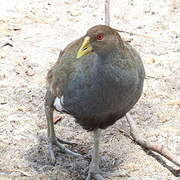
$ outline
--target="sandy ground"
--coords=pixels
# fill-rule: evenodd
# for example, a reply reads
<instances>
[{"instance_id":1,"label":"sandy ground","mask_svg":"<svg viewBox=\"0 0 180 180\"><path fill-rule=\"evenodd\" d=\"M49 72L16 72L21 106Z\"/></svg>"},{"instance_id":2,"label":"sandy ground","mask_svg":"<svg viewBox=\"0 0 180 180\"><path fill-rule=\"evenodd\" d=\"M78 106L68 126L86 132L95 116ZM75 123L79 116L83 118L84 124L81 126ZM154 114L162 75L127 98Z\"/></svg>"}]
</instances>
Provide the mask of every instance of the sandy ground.
<instances>
[{"instance_id":1,"label":"sandy ground","mask_svg":"<svg viewBox=\"0 0 180 180\"><path fill-rule=\"evenodd\" d=\"M87 175L87 170L90 160L81 159L77 159L61 153L55 148L57 162L55 166L51 165L48 159L46 129L46 121L43 107L45 90L45 78L48 70L55 62L58 56L60 49L63 49L67 44L85 33L87 29L94 25L104 23L104 0L89 0L89 2L84 0L29 0L0 0L0 120L0 179L36 179L83 180ZM121 34L124 39L131 40L131 44L139 51L142 57L148 77L145 81L144 92L140 100L131 112L138 125L140 131L149 141L167 145L168 149L178 156L180 156L180 46L180 2L177 0L111 0L111 26L118 29L145 35L150 38L125 34ZM107 172L121 171L128 173L129 177L114 177L110 179L142 180L178 180L169 170L152 157L147 155L142 149L120 134L118 128L128 129L127 123L122 119L112 126L103 132L101 144L101 169ZM58 137L78 143L80 145L71 148L78 152L90 156L92 145L92 136L73 121L71 117L67 116L63 121L55 125ZM178 170L171 162L165 161L168 166Z\"/></svg>"}]
</instances>

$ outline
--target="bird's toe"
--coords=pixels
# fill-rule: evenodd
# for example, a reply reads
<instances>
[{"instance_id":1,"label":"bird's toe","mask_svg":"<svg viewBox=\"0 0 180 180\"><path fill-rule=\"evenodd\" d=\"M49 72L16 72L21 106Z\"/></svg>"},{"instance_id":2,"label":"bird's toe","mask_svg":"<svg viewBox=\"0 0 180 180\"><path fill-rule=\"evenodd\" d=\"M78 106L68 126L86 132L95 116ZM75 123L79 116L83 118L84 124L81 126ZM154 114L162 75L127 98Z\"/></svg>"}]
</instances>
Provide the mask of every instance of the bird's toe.
<instances>
[{"instance_id":1,"label":"bird's toe","mask_svg":"<svg viewBox=\"0 0 180 180\"><path fill-rule=\"evenodd\" d=\"M89 173L86 179L87 180L91 180L93 178L96 180L105 180L105 179L101 174L97 173Z\"/></svg>"},{"instance_id":2,"label":"bird's toe","mask_svg":"<svg viewBox=\"0 0 180 180\"><path fill-rule=\"evenodd\" d=\"M50 160L52 165L55 165L56 161L56 160L53 149L52 143L49 143L48 147L49 155Z\"/></svg>"}]
</instances>

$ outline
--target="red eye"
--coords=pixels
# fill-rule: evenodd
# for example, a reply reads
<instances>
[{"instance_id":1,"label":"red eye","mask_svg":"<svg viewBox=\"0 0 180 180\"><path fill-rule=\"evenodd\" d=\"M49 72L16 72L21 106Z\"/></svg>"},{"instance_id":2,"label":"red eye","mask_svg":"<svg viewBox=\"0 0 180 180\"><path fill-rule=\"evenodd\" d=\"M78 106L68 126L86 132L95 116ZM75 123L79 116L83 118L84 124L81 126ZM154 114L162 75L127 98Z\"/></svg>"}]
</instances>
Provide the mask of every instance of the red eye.
<instances>
[{"instance_id":1,"label":"red eye","mask_svg":"<svg viewBox=\"0 0 180 180\"><path fill-rule=\"evenodd\" d=\"M98 34L96 37L97 40L102 40L104 38L104 34Z\"/></svg>"}]
</instances>

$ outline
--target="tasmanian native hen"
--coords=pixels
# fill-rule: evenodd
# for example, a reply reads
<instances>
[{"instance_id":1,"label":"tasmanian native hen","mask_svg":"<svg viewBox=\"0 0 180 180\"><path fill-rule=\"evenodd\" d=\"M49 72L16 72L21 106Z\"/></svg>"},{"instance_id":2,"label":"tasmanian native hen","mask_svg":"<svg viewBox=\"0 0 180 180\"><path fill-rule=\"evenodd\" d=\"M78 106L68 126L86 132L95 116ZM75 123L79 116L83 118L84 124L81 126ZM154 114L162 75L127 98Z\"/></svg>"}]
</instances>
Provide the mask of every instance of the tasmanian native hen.
<instances>
[{"instance_id":1,"label":"tasmanian native hen","mask_svg":"<svg viewBox=\"0 0 180 180\"><path fill-rule=\"evenodd\" d=\"M53 145L57 145L62 151L75 156L80 156L80 154L71 151L61 144L69 143L57 138L54 131L53 118L53 111L56 110L60 112L69 114L75 118L77 123L81 125L84 129L94 132L94 149L87 179L91 179L92 177L99 180L104 178L100 175L99 164L99 155L98 157L100 135L101 129L105 129L124 116L136 103L142 94L143 84L145 73L142 61L136 50L127 42L123 41L116 30L106 25L98 25L89 29L86 34L79 39L69 44L61 53L56 63L49 71L47 77L47 90L45 104L45 108L48 126L49 153L52 163L55 163L55 156L53 150Z\"/></svg>"}]
</instances>

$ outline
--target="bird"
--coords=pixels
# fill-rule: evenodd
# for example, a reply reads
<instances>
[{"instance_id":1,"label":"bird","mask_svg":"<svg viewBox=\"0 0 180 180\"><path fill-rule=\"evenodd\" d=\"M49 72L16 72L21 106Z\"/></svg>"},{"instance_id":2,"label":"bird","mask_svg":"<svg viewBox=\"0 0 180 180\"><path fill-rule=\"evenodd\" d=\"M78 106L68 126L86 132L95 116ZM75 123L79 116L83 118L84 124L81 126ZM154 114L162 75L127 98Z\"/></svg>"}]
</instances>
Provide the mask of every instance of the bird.
<instances>
[{"instance_id":1,"label":"bird","mask_svg":"<svg viewBox=\"0 0 180 180\"><path fill-rule=\"evenodd\" d=\"M71 151L62 144L71 144L55 136L53 120L53 114L54 110L71 115L80 126L85 130L93 132L94 141L94 145L91 162L86 180L90 180L92 178L99 180L104 179L99 168L99 148L101 131L112 125L126 115L134 106L142 95L145 72L142 60L139 54L129 43L122 39L116 29L106 25L96 25L87 30L85 35L67 45L63 51L61 51L57 61L47 74L47 89L45 97L45 112L47 120L48 132L48 147L51 161L54 165L56 161L53 149L53 145L58 146L62 152L78 157L82 155L81 154Z\"/></svg>"}]
</instances>

